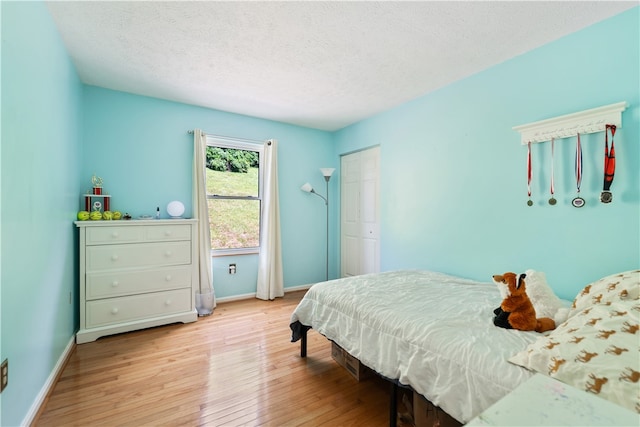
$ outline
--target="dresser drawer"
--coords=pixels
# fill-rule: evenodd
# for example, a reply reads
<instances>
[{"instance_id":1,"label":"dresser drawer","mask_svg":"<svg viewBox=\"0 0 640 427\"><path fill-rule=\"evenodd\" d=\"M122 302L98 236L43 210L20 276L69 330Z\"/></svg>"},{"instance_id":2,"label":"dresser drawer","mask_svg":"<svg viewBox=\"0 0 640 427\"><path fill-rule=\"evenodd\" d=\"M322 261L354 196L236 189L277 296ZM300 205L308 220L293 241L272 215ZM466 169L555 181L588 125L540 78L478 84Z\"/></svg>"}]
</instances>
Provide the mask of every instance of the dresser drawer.
<instances>
[{"instance_id":1,"label":"dresser drawer","mask_svg":"<svg viewBox=\"0 0 640 427\"><path fill-rule=\"evenodd\" d=\"M191 264L191 242L187 241L181 241L177 242L148 243L136 244L92 246L86 247L86 273L106 270L130 268L142 268L156 266L167 266L174 265Z\"/></svg>"},{"instance_id":2,"label":"dresser drawer","mask_svg":"<svg viewBox=\"0 0 640 427\"><path fill-rule=\"evenodd\" d=\"M86 232L86 245L97 245L115 243L139 242L143 240L145 229L143 226L98 226L94 227L87 227Z\"/></svg>"},{"instance_id":3,"label":"dresser drawer","mask_svg":"<svg viewBox=\"0 0 640 427\"><path fill-rule=\"evenodd\" d=\"M105 299L86 302L86 327L91 328L121 323L180 312L186 312L191 311L192 293L191 288L130 296Z\"/></svg>"},{"instance_id":4,"label":"dresser drawer","mask_svg":"<svg viewBox=\"0 0 640 427\"><path fill-rule=\"evenodd\" d=\"M127 271L128 270L106 273L90 273L86 275L86 300L137 294L174 289L191 287L191 266L172 267L151 270Z\"/></svg>"},{"instance_id":5,"label":"dresser drawer","mask_svg":"<svg viewBox=\"0 0 640 427\"><path fill-rule=\"evenodd\" d=\"M90 227L87 228L86 239L86 245L94 245L159 241L166 241L191 240L191 225L187 224L163 224L161 225L106 226Z\"/></svg>"},{"instance_id":6,"label":"dresser drawer","mask_svg":"<svg viewBox=\"0 0 640 427\"><path fill-rule=\"evenodd\" d=\"M161 241L184 240L191 240L191 226L187 224L176 224L174 225L150 226L145 228L145 240L150 241Z\"/></svg>"}]
</instances>

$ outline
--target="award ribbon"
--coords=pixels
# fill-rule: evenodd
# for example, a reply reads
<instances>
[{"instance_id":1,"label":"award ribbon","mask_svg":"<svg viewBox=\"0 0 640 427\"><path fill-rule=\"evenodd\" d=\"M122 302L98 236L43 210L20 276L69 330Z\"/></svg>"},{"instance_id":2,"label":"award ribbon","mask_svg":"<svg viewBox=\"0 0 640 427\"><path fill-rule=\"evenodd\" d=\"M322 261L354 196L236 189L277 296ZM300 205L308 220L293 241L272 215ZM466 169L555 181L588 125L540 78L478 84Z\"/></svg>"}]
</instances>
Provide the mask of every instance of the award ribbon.
<instances>
[{"instance_id":1,"label":"award ribbon","mask_svg":"<svg viewBox=\"0 0 640 427\"><path fill-rule=\"evenodd\" d=\"M548 201L550 205L555 205L557 201L554 197L554 191L555 193L554 184L554 138L552 138L551 141L551 172L550 189L551 197Z\"/></svg>"},{"instance_id":2,"label":"award ribbon","mask_svg":"<svg viewBox=\"0 0 640 427\"><path fill-rule=\"evenodd\" d=\"M528 144L527 161L527 188L529 200L527 201L527 205L531 206L533 205L533 201L531 199L531 186L532 174L531 153L531 143L529 140Z\"/></svg>"},{"instance_id":3,"label":"award ribbon","mask_svg":"<svg viewBox=\"0 0 640 427\"><path fill-rule=\"evenodd\" d=\"M580 196L580 189L582 178L582 170L583 166L582 155L582 151L580 138L580 134L578 132L577 137L576 149L575 160L575 170L577 190L577 196L572 201L572 206L579 208L584 206L585 202Z\"/></svg>"},{"instance_id":4,"label":"award ribbon","mask_svg":"<svg viewBox=\"0 0 640 427\"><path fill-rule=\"evenodd\" d=\"M604 168L604 176L603 191L600 198L602 203L610 203L612 200L612 193L609 191L614 178L615 168L615 157L614 138L617 126L608 124L605 127L605 145ZM611 148L609 151L608 140L608 136L609 130L611 133Z\"/></svg>"}]
</instances>

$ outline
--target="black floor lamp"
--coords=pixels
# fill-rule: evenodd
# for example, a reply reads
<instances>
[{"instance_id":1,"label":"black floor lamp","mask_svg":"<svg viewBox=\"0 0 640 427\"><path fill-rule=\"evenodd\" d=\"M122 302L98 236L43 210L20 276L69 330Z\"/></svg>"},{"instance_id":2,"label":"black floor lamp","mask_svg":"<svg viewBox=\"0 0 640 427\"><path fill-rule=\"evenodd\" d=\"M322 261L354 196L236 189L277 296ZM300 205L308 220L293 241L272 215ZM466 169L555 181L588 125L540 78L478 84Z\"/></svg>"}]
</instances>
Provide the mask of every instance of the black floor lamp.
<instances>
[{"instance_id":1,"label":"black floor lamp","mask_svg":"<svg viewBox=\"0 0 640 427\"><path fill-rule=\"evenodd\" d=\"M328 202L329 194L329 181L333 172L334 172L335 168L321 168L320 170L325 179L326 185L326 192L327 196L325 197L316 192L313 188L309 183L305 183L301 188L303 191L314 194L320 197L325 201L326 209L326 279L324 280L328 280L329 262L329 206Z\"/></svg>"}]
</instances>

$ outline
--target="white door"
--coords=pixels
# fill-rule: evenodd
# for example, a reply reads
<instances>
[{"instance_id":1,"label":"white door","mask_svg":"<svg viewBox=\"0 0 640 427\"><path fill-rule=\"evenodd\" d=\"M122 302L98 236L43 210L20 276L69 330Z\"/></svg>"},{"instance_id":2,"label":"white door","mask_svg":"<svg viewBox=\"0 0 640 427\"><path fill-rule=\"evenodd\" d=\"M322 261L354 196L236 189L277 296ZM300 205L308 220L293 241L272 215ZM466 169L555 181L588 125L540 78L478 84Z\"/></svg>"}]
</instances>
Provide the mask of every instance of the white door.
<instances>
[{"instance_id":1,"label":"white door","mask_svg":"<svg viewBox=\"0 0 640 427\"><path fill-rule=\"evenodd\" d=\"M380 255L379 196L379 146L369 149L343 156L341 160L341 277L371 273L380 271Z\"/></svg>"}]
</instances>

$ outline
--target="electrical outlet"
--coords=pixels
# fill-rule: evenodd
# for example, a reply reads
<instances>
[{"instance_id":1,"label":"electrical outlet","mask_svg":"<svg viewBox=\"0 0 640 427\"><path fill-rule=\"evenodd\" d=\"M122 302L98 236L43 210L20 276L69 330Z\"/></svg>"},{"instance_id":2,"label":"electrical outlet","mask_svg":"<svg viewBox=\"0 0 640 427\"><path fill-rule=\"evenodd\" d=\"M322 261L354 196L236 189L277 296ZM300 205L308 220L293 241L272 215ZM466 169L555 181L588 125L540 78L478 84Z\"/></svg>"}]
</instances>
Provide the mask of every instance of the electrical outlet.
<instances>
[{"instance_id":1,"label":"electrical outlet","mask_svg":"<svg viewBox=\"0 0 640 427\"><path fill-rule=\"evenodd\" d=\"M233 264L229 264L229 274L232 274L230 275L236 274L236 265L234 262Z\"/></svg>"},{"instance_id":2,"label":"electrical outlet","mask_svg":"<svg viewBox=\"0 0 640 427\"><path fill-rule=\"evenodd\" d=\"M5 359L0 366L0 393L7 387L8 383L8 359Z\"/></svg>"}]
</instances>

